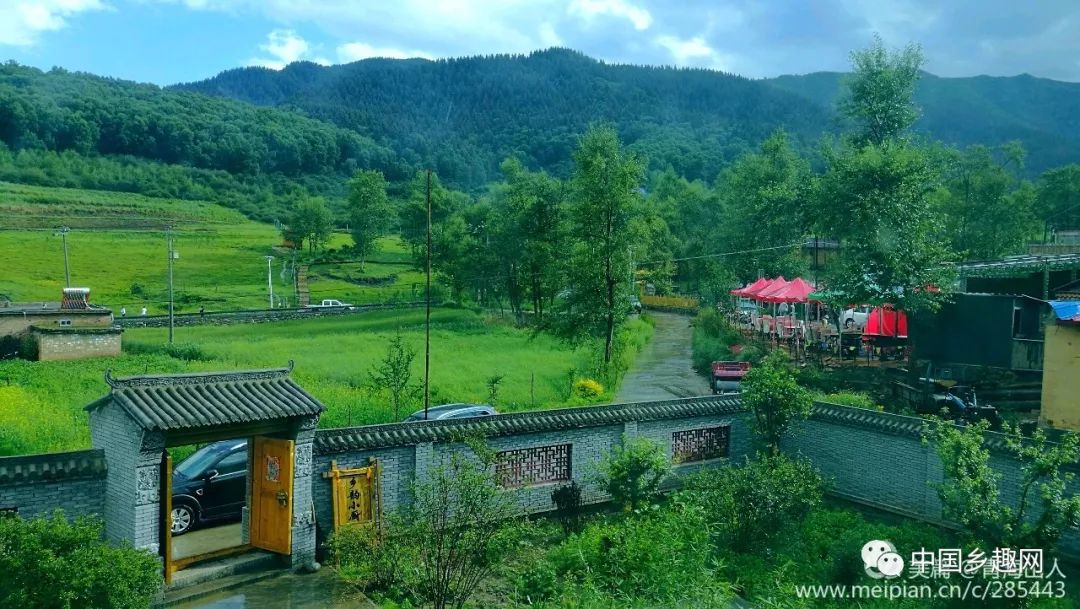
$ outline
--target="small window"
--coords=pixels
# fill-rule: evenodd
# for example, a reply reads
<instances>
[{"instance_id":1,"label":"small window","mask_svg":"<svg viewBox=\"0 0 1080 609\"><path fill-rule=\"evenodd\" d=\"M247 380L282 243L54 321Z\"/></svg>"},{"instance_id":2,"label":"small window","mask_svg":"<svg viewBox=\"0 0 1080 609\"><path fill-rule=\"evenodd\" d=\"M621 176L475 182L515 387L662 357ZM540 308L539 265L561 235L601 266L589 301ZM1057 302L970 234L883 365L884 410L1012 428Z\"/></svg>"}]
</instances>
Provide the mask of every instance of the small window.
<instances>
[{"instance_id":1,"label":"small window","mask_svg":"<svg viewBox=\"0 0 1080 609\"><path fill-rule=\"evenodd\" d=\"M230 454L222 459L217 466L218 471L220 475L231 473L246 469L248 460L246 450L240 450Z\"/></svg>"},{"instance_id":2,"label":"small window","mask_svg":"<svg viewBox=\"0 0 1080 609\"><path fill-rule=\"evenodd\" d=\"M503 488L517 488L554 482L569 481L571 477L571 444L556 445L505 451L499 452L497 456L496 474Z\"/></svg>"},{"instance_id":3,"label":"small window","mask_svg":"<svg viewBox=\"0 0 1080 609\"><path fill-rule=\"evenodd\" d=\"M63 320L59 320L58 325L62 327L70 327L72 324L71 320L67 319L61 319Z\"/></svg>"},{"instance_id":4,"label":"small window","mask_svg":"<svg viewBox=\"0 0 1080 609\"><path fill-rule=\"evenodd\" d=\"M673 460L676 464L696 462L729 456L730 432L730 425L674 432L672 438Z\"/></svg>"}]
</instances>

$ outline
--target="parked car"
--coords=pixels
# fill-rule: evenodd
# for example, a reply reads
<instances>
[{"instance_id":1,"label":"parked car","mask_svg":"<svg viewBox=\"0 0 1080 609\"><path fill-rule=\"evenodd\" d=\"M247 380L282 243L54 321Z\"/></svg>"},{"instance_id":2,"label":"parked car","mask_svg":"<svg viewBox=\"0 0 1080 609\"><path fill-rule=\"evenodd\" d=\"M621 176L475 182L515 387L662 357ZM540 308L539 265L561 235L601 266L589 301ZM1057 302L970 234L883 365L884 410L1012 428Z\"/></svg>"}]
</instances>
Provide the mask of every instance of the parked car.
<instances>
[{"instance_id":1,"label":"parked car","mask_svg":"<svg viewBox=\"0 0 1080 609\"><path fill-rule=\"evenodd\" d=\"M749 362L728 361L715 361L711 363L712 377L712 388L714 394L738 393L742 391L741 382L752 367Z\"/></svg>"},{"instance_id":2,"label":"parked car","mask_svg":"<svg viewBox=\"0 0 1080 609\"><path fill-rule=\"evenodd\" d=\"M458 403L452 403L430 407L427 412L427 420L444 420L482 417L498 414L495 408L489 405ZM425 412L421 410L414 413L407 418L406 422L425 420Z\"/></svg>"},{"instance_id":3,"label":"parked car","mask_svg":"<svg viewBox=\"0 0 1080 609\"><path fill-rule=\"evenodd\" d=\"M354 304L345 303L339 300L333 299L324 299L318 304L310 304L305 308L312 309L335 309L339 308L343 309L352 310L356 308Z\"/></svg>"},{"instance_id":4,"label":"parked car","mask_svg":"<svg viewBox=\"0 0 1080 609\"><path fill-rule=\"evenodd\" d=\"M180 535L211 521L222 521L239 520L246 501L245 497L248 471L247 439L217 442L204 446L175 466L172 473L172 495L171 530L173 535Z\"/></svg>"},{"instance_id":5,"label":"parked car","mask_svg":"<svg viewBox=\"0 0 1080 609\"><path fill-rule=\"evenodd\" d=\"M850 308L843 311L840 317L840 324L842 328L846 330L857 329L864 329L871 313L867 310L863 310Z\"/></svg>"},{"instance_id":6,"label":"parked car","mask_svg":"<svg viewBox=\"0 0 1080 609\"><path fill-rule=\"evenodd\" d=\"M753 301L749 299L740 299L737 307L739 321L742 323L750 323L755 315L758 311L758 305Z\"/></svg>"}]
</instances>

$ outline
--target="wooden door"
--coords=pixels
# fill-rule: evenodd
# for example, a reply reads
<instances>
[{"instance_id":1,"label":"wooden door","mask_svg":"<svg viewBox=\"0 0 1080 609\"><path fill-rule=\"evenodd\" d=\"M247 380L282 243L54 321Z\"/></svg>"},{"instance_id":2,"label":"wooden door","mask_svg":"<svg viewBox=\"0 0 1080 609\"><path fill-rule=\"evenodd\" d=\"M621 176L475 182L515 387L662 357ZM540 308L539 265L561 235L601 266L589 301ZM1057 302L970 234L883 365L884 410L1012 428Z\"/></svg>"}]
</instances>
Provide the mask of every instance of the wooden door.
<instances>
[{"instance_id":1,"label":"wooden door","mask_svg":"<svg viewBox=\"0 0 1080 609\"><path fill-rule=\"evenodd\" d=\"M294 446L293 441L256 436L253 441L252 488L250 519L250 545L270 551L287 555L291 553L291 527L292 521Z\"/></svg>"}]
</instances>

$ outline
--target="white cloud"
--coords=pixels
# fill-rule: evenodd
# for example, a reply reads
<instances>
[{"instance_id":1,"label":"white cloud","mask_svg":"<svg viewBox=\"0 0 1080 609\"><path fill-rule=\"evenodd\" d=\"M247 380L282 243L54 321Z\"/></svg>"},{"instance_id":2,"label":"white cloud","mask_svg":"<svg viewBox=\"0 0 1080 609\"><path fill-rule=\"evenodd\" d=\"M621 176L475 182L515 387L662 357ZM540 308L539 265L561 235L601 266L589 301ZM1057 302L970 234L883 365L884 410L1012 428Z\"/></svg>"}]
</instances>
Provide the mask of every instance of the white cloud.
<instances>
[{"instance_id":1,"label":"white cloud","mask_svg":"<svg viewBox=\"0 0 1080 609\"><path fill-rule=\"evenodd\" d=\"M586 20L591 20L597 16L609 16L625 18L631 22L636 30L641 31L648 29L652 23L652 16L648 10L630 3L624 0L572 0L568 9L570 14L583 16Z\"/></svg>"},{"instance_id":2,"label":"white cloud","mask_svg":"<svg viewBox=\"0 0 1080 609\"><path fill-rule=\"evenodd\" d=\"M539 42L542 47L559 47L566 46L562 39L555 30L553 25L549 22L545 22L540 26L539 33Z\"/></svg>"},{"instance_id":3,"label":"white cloud","mask_svg":"<svg viewBox=\"0 0 1080 609\"><path fill-rule=\"evenodd\" d=\"M668 51L678 66L696 66L730 71L731 58L727 57L709 46L703 38L699 36L688 39L683 39L670 35L662 35L655 38L656 43Z\"/></svg>"},{"instance_id":4,"label":"white cloud","mask_svg":"<svg viewBox=\"0 0 1080 609\"><path fill-rule=\"evenodd\" d=\"M319 61L310 57L311 47L307 41L292 30L276 29L267 34L267 43L259 45L260 49L270 57L255 57L248 60L248 65L265 67L278 70L293 62L303 59ZM330 63L324 59L323 62Z\"/></svg>"},{"instance_id":5,"label":"white cloud","mask_svg":"<svg viewBox=\"0 0 1080 609\"><path fill-rule=\"evenodd\" d=\"M378 48L363 42L356 41L343 44L337 47L337 57L341 63L351 62L376 57L398 59L416 58L417 57L431 59L432 55L419 51L408 51L390 48Z\"/></svg>"},{"instance_id":6,"label":"white cloud","mask_svg":"<svg viewBox=\"0 0 1080 609\"><path fill-rule=\"evenodd\" d=\"M94 10L102 10L108 8L99 0L16 0L3 8L3 15L0 19L0 45L29 46L36 43L40 33L59 30L68 25L68 19L82 12Z\"/></svg>"}]
</instances>

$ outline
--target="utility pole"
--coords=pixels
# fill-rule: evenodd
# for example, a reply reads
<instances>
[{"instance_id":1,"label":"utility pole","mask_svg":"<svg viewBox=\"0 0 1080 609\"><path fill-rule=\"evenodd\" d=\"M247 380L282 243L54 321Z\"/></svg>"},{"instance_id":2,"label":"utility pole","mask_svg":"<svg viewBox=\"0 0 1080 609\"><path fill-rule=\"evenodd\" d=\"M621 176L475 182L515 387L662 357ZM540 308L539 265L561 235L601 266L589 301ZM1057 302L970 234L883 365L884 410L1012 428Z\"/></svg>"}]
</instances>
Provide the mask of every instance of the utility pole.
<instances>
[{"instance_id":1,"label":"utility pole","mask_svg":"<svg viewBox=\"0 0 1080 609\"><path fill-rule=\"evenodd\" d=\"M65 281L65 287L71 288L70 275L68 250L66 236L70 230L68 226L62 226L59 233L62 238L64 259Z\"/></svg>"},{"instance_id":2,"label":"utility pole","mask_svg":"<svg viewBox=\"0 0 1080 609\"><path fill-rule=\"evenodd\" d=\"M166 228L167 242L168 294L169 301L168 306L169 321L168 330L168 343L172 345L174 337L174 295L173 272L173 263L175 255L173 247L172 225Z\"/></svg>"},{"instance_id":3,"label":"utility pole","mask_svg":"<svg viewBox=\"0 0 1080 609\"><path fill-rule=\"evenodd\" d=\"M274 308L273 296L272 275L272 261L274 258L274 256L269 255L265 256L267 261L268 269L268 290L269 308L272 309Z\"/></svg>"},{"instance_id":4,"label":"utility pole","mask_svg":"<svg viewBox=\"0 0 1080 609\"><path fill-rule=\"evenodd\" d=\"M426 173L427 234L426 239L427 250L426 263L426 303L425 326L425 366L424 389L424 420L428 420L428 412L430 404L430 330L431 308L431 280L432 258L431 201L431 172L429 168Z\"/></svg>"}]
</instances>

